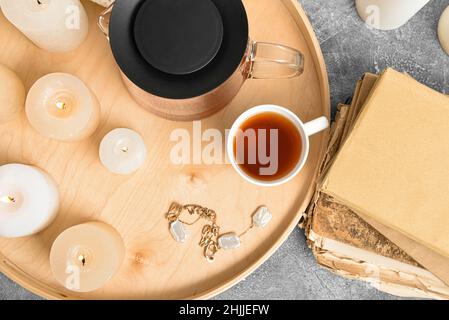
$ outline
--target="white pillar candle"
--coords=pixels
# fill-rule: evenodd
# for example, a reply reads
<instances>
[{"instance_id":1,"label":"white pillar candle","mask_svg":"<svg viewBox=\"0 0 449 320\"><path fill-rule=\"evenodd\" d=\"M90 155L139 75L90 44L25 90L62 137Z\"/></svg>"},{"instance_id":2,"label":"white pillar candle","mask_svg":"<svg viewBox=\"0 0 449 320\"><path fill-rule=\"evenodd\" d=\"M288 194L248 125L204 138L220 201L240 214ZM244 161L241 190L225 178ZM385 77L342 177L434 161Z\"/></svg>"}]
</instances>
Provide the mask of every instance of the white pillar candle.
<instances>
[{"instance_id":1,"label":"white pillar candle","mask_svg":"<svg viewBox=\"0 0 449 320\"><path fill-rule=\"evenodd\" d=\"M28 38L39 47L50 52L67 52L75 49L80 46L87 36L88 30L88 18L85 10L79 0L0 0L0 6L3 13L8 20Z\"/></svg>"},{"instance_id":2,"label":"white pillar candle","mask_svg":"<svg viewBox=\"0 0 449 320\"><path fill-rule=\"evenodd\" d=\"M73 75L61 73L55 73L44 76L40 79L31 87L26 100L26 114L31 125L42 135L50 138L62 141L78 141L87 138L95 131L98 126L100 118L100 106L96 97L90 89L79 79Z\"/></svg>"},{"instance_id":3,"label":"white pillar candle","mask_svg":"<svg viewBox=\"0 0 449 320\"><path fill-rule=\"evenodd\" d=\"M147 155L147 149L145 143L140 135L134 131L129 129L119 128L121 129L116 129L107 134L103 139L101 143L99 152L101 161L105 167L113 173L125 175L133 173L142 166L146 159Z\"/></svg>"},{"instance_id":4,"label":"white pillar candle","mask_svg":"<svg viewBox=\"0 0 449 320\"><path fill-rule=\"evenodd\" d=\"M53 274L59 283L69 290L79 292L90 292L101 288L117 273L124 259L125 253L125 247L122 239L116 230L110 226L100 222L91 222L69 228L59 235L52 246L50 254L50 263Z\"/></svg>"},{"instance_id":5,"label":"white pillar candle","mask_svg":"<svg viewBox=\"0 0 449 320\"><path fill-rule=\"evenodd\" d=\"M25 99L25 89L23 84L19 77L10 69L0 64L0 124L12 120L16 116L24 109Z\"/></svg>"},{"instance_id":6,"label":"white pillar candle","mask_svg":"<svg viewBox=\"0 0 449 320\"><path fill-rule=\"evenodd\" d=\"M0 167L0 237L14 238L27 236L35 234L41 231L45 228L53 221L57 214L59 207L59 193L55 182L49 175L39 169L31 166L19 164L7 164Z\"/></svg>"},{"instance_id":7,"label":"white pillar candle","mask_svg":"<svg viewBox=\"0 0 449 320\"><path fill-rule=\"evenodd\" d=\"M402 26L427 4L431 0L356 0L356 4L357 10L361 18L371 27L382 30L391 30L396 29Z\"/></svg>"},{"instance_id":8,"label":"white pillar candle","mask_svg":"<svg viewBox=\"0 0 449 320\"><path fill-rule=\"evenodd\" d=\"M438 34L440 42L442 47L449 56L449 6L448 6L443 13L440 19L438 29Z\"/></svg>"}]
</instances>

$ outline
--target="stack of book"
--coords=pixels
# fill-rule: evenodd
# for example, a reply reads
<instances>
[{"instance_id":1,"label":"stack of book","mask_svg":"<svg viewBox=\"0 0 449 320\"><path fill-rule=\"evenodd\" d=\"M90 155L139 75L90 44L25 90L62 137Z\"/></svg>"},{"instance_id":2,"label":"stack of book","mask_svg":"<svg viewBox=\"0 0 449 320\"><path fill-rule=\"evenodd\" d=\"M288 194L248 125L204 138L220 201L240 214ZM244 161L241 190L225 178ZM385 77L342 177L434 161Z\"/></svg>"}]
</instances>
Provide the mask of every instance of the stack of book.
<instances>
[{"instance_id":1,"label":"stack of book","mask_svg":"<svg viewBox=\"0 0 449 320\"><path fill-rule=\"evenodd\" d=\"M310 245L317 260L320 264L341 275L367 281L379 289L399 296L427 298L449 299L449 168L449 98L417 82L409 76L388 68L381 75L365 74L358 83L350 105L341 104L332 127L327 154L321 167L317 191L302 223Z\"/></svg>"},{"instance_id":2,"label":"stack of book","mask_svg":"<svg viewBox=\"0 0 449 320\"><path fill-rule=\"evenodd\" d=\"M115 0L90 0L102 6L107 7L113 4Z\"/></svg>"}]
</instances>

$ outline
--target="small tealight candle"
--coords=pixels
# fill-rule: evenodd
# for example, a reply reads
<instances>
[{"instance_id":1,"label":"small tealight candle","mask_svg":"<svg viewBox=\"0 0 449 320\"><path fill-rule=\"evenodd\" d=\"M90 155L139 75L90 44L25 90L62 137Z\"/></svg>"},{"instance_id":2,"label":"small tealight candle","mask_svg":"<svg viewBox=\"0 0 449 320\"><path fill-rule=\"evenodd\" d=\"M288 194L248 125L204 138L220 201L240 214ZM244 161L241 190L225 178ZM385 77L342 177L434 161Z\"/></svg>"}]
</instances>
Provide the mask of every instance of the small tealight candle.
<instances>
[{"instance_id":1,"label":"small tealight candle","mask_svg":"<svg viewBox=\"0 0 449 320\"><path fill-rule=\"evenodd\" d=\"M0 237L14 238L27 236L35 234L41 231L49 225L57 215L59 207L59 193L55 182L49 175L37 168L31 166L20 164L7 164L0 167Z\"/></svg>"},{"instance_id":2,"label":"small tealight candle","mask_svg":"<svg viewBox=\"0 0 449 320\"><path fill-rule=\"evenodd\" d=\"M116 129L107 134L103 139L101 143L99 152L101 161L105 167L113 173L125 175L133 173L142 166L146 159L147 155L147 149L145 143L140 135L134 131L129 129L121 128L120 129Z\"/></svg>"},{"instance_id":3,"label":"small tealight candle","mask_svg":"<svg viewBox=\"0 0 449 320\"><path fill-rule=\"evenodd\" d=\"M8 20L28 38L39 47L50 52L67 52L75 49L81 45L85 39L88 33L88 18L85 10L79 0L0 0L0 6L3 13Z\"/></svg>"},{"instance_id":4,"label":"small tealight candle","mask_svg":"<svg viewBox=\"0 0 449 320\"><path fill-rule=\"evenodd\" d=\"M33 128L44 136L61 141L78 141L87 138L95 131L98 126L100 118L100 106L98 100L91 90L79 79L73 75L62 73L52 73L41 78L31 87L26 100L26 113L29 121Z\"/></svg>"},{"instance_id":5,"label":"small tealight candle","mask_svg":"<svg viewBox=\"0 0 449 320\"><path fill-rule=\"evenodd\" d=\"M52 246L50 256L50 263L53 274L59 283L69 290L79 292L90 292L101 288L117 273L124 259L125 253L125 247L122 239L116 230L109 225L99 222L91 222L69 228L59 235Z\"/></svg>"}]
</instances>

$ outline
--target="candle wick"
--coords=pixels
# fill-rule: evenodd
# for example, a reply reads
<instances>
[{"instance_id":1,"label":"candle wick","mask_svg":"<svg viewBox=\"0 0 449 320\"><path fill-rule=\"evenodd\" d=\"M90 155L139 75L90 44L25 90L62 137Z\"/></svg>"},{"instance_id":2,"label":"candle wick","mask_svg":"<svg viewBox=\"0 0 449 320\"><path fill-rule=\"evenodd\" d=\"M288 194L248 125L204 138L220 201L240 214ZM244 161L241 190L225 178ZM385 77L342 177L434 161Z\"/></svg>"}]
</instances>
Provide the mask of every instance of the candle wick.
<instances>
[{"instance_id":1,"label":"candle wick","mask_svg":"<svg viewBox=\"0 0 449 320\"><path fill-rule=\"evenodd\" d=\"M45 8L47 7L48 3L49 0L36 0L37 4L38 7Z\"/></svg>"},{"instance_id":2,"label":"candle wick","mask_svg":"<svg viewBox=\"0 0 449 320\"><path fill-rule=\"evenodd\" d=\"M84 267L86 263L86 260L84 256L85 255L80 255L78 258L80 262L81 262Z\"/></svg>"},{"instance_id":3,"label":"candle wick","mask_svg":"<svg viewBox=\"0 0 449 320\"><path fill-rule=\"evenodd\" d=\"M11 204L16 202L16 199L14 197L10 196L3 196L5 197L0 197L0 201L4 203Z\"/></svg>"},{"instance_id":4,"label":"candle wick","mask_svg":"<svg viewBox=\"0 0 449 320\"><path fill-rule=\"evenodd\" d=\"M129 148L127 147L122 147L121 150L122 152L127 153L129 150Z\"/></svg>"}]
</instances>

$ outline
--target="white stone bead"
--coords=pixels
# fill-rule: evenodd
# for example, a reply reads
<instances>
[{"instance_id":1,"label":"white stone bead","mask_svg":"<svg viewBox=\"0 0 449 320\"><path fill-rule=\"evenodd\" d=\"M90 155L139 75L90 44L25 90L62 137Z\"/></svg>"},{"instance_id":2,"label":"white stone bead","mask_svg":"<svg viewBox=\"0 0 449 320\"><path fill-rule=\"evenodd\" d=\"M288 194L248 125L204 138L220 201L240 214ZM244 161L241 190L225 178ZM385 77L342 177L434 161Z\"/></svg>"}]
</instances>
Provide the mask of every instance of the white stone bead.
<instances>
[{"instance_id":1,"label":"white stone bead","mask_svg":"<svg viewBox=\"0 0 449 320\"><path fill-rule=\"evenodd\" d=\"M241 241L240 243L240 239L237 234L233 233L227 233L229 234L225 234L219 237L218 240L219 247L227 250L228 249L235 249L239 247L240 247Z\"/></svg>"},{"instance_id":2,"label":"white stone bead","mask_svg":"<svg viewBox=\"0 0 449 320\"><path fill-rule=\"evenodd\" d=\"M188 235L187 231L186 231L184 226L183 223L178 220L174 220L170 225L170 231L174 239L178 242L184 243L186 239L187 239Z\"/></svg>"},{"instance_id":3,"label":"white stone bead","mask_svg":"<svg viewBox=\"0 0 449 320\"><path fill-rule=\"evenodd\" d=\"M272 215L270 211L269 211L267 207L263 206L264 207L260 207L253 216L253 222L256 227L263 228L272 220Z\"/></svg>"}]
</instances>

